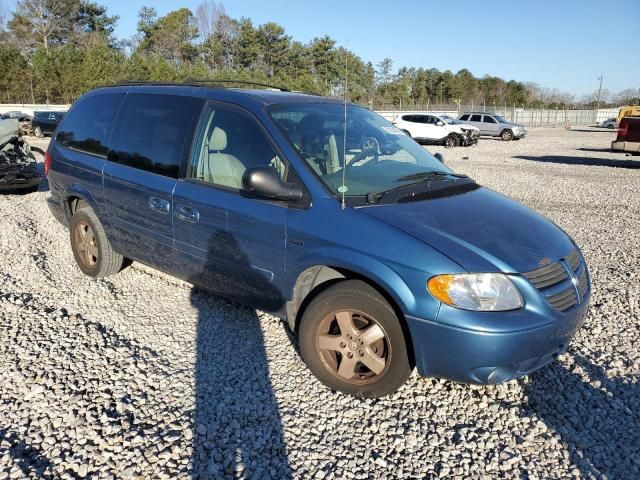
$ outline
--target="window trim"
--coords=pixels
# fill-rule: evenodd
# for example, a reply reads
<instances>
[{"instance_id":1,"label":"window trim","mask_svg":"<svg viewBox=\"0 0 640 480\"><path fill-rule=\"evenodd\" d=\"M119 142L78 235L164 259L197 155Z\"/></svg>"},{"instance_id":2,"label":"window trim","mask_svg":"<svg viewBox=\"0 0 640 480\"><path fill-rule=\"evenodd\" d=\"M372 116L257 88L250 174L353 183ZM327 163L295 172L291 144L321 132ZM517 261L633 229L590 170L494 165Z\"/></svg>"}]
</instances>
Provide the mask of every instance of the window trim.
<instances>
[{"instance_id":1,"label":"window trim","mask_svg":"<svg viewBox=\"0 0 640 480\"><path fill-rule=\"evenodd\" d=\"M178 181L195 184L205 187L236 194L242 197L286 207L288 206L305 209L310 207L312 203L310 192L289 160L282 152L275 140L255 114L246 108L236 103L215 99L206 99L193 131L189 152L181 167ZM292 171L297 183L302 187L303 195L297 202L281 200L274 200L244 195L242 190L218 184L207 182L190 176L193 159L201 131L204 136L208 117L207 113L211 107L217 106L233 110L247 117L260 131L274 152L285 165L285 172L284 181L287 182Z\"/></svg>"}]
</instances>

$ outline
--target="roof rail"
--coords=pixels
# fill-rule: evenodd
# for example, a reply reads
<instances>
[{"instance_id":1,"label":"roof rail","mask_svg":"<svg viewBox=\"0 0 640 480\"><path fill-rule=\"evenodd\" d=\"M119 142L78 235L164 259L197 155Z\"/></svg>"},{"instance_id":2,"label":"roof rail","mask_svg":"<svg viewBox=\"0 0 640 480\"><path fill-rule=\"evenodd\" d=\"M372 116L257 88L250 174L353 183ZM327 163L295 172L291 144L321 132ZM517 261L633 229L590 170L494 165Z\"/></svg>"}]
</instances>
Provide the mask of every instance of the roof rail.
<instances>
[{"instance_id":1,"label":"roof rail","mask_svg":"<svg viewBox=\"0 0 640 480\"><path fill-rule=\"evenodd\" d=\"M132 85L170 85L178 86L176 85L191 86L216 86L216 85L224 87L225 84L235 84L260 86L285 92L289 92L290 90L284 87L276 86L268 84L257 82L241 80L226 79L212 80L188 79L183 81L122 81L115 84L114 86Z\"/></svg>"},{"instance_id":2,"label":"roof rail","mask_svg":"<svg viewBox=\"0 0 640 480\"><path fill-rule=\"evenodd\" d=\"M290 91L288 88L269 84L251 81L242 80L224 79L207 80L193 79L189 79L184 81L188 83L203 84L232 84L251 85L264 87L286 92Z\"/></svg>"}]
</instances>

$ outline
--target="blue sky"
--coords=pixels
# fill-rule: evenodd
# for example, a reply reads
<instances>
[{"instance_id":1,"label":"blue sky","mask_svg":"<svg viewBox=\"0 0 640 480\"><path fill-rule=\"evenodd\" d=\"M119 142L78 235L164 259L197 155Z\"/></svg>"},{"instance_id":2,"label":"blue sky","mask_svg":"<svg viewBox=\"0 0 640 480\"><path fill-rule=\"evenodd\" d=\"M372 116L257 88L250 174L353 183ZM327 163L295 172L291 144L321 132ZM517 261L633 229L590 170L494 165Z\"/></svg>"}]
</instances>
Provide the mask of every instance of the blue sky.
<instances>
[{"instance_id":1,"label":"blue sky","mask_svg":"<svg viewBox=\"0 0 640 480\"><path fill-rule=\"evenodd\" d=\"M257 24L273 21L282 25L294 39L305 42L316 36L328 35L352 50L366 61L376 63L385 57L392 58L395 69L401 66L432 67L455 72L466 67L476 76L487 74L523 81L530 81L579 95L590 93L598 88L598 75L604 74L604 87L614 93L627 88L640 89L640 39L636 28L640 18L640 0L533 0L529 1L415 0L325 0L314 2L299 0L229 0L221 2L229 15L235 18L250 17ZM116 34L125 38L135 33L138 9L143 5L154 6L160 15L184 6L194 10L202 0L163 1L141 0L96 0L121 17Z\"/></svg>"}]
</instances>

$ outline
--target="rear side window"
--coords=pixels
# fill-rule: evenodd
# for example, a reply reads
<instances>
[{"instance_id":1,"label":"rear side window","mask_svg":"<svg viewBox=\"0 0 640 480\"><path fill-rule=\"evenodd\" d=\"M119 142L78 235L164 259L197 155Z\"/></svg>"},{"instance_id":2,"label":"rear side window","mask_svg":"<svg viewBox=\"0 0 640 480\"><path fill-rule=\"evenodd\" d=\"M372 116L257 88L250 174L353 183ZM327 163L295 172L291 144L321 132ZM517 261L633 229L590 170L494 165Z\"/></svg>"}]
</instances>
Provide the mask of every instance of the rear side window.
<instances>
[{"instance_id":1,"label":"rear side window","mask_svg":"<svg viewBox=\"0 0 640 480\"><path fill-rule=\"evenodd\" d=\"M153 94L128 94L120 112L111 137L111 143L108 157L109 161L137 168L158 174L174 178L178 177L180 165L185 153L185 142L192 137L192 133L203 104L203 99L191 97Z\"/></svg>"},{"instance_id":2,"label":"rear side window","mask_svg":"<svg viewBox=\"0 0 640 480\"><path fill-rule=\"evenodd\" d=\"M463 114L460 118L460 120L468 120L469 116L470 115L466 114L464 116Z\"/></svg>"},{"instance_id":3,"label":"rear side window","mask_svg":"<svg viewBox=\"0 0 640 480\"><path fill-rule=\"evenodd\" d=\"M80 101L65 118L59 129L56 139L57 142L65 147L95 155L106 156L108 147L108 142L114 120L125 94L107 94L95 95Z\"/></svg>"},{"instance_id":4,"label":"rear side window","mask_svg":"<svg viewBox=\"0 0 640 480\"><path fill-rule=\"evenodd\" d=\"M485 123L497 123L495 119L489 116L486 116L485 114L483 121Z\"/></svg>"},{"instance_id":5,"label":"rear side window","mask_svg":"<svg viewBox=\"0 0 640 480\"><path fill-rule=\"evenodd\" d=\"M477 122L481 122L481 115L472 115L470 119L470 121Z\"/></svg>"}]
</instances>

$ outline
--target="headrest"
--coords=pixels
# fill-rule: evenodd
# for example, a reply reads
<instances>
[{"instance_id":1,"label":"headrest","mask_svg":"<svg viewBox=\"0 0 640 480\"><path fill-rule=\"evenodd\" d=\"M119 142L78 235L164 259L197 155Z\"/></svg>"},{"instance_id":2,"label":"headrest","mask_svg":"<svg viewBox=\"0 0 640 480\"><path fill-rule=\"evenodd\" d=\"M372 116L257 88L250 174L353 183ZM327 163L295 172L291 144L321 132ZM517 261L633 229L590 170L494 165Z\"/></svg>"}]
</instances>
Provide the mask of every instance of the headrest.
<instances>
[{"instance_id":1,"label":"headrest","mask_svg":"<svg viewBox=\"0 0 640 480\"><path fill-rule=\"evenodd\" d=\"M215 127L212 132L209 139L209 150L221 151L226 149L227 145L227 136L225 131L218 127Z\"/></svg>"}]
</instances>

